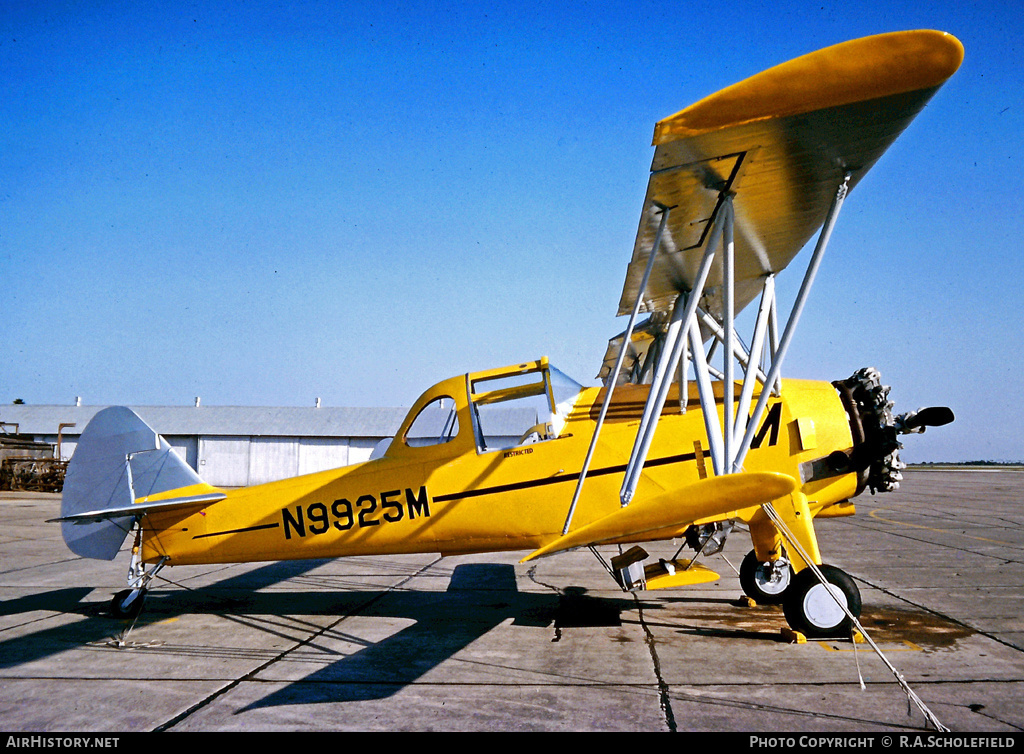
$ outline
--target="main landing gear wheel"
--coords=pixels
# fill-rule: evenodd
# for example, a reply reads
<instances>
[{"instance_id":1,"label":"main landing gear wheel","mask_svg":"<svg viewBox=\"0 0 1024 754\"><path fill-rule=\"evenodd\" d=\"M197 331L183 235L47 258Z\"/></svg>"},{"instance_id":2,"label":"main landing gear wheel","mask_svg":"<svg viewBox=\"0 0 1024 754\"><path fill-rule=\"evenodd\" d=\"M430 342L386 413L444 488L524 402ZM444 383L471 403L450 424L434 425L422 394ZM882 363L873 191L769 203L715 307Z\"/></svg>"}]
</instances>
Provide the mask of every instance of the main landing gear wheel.
<instances>
[{"instance_id":1,"label":"main landing gear wheel","mask_svg":"<svg viewBox=\"0 0 1024 754\"><path fill-rule=\"evenodd\" d=\"M110 610L114 617L121 619L133 619L141 612L145 599L145 589L126 589L117 593L113 598L110 604Z\"/></svg>"},{"instance_id":2,"label":"main landing gear wheel","mask_svg":"<svg viewBox=\"0 0 1024 754\"><path fill-rule=\"evenodd\" d=\"M791 627L809 638L849 638L854 624L837 603L832 594L845 606L854 617L859 618L862 606L860 592L852 578L842 570L828 565L820 565L818 569L829 585L827 589L810 567L796 574L783 602L784 614Z\"/></svg>"},{"instance_id":3,"label":"main landing gear wheel","mask_svg":"<svg viewBox=\"0 0 1024 754\"><path fill-rule=\"evenodd\" d=\"M762 562L756 556L755 551L751 549L742 562L739 573L740 583L744 593L759 604L779 604L783 602L784 597L792 582L794 575L793 570L787 560L781 558L771 563Z\"/></svg>"}]
</instances>

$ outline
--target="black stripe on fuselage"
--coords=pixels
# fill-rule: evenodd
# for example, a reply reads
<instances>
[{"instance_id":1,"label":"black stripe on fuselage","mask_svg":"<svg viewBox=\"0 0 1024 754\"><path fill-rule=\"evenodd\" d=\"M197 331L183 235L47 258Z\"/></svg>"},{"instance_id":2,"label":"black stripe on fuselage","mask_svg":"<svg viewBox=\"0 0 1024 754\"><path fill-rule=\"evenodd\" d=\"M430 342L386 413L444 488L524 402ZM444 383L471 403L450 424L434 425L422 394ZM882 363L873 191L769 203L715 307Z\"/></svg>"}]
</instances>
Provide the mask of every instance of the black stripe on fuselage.
<instances>
[{"instance_id":1,"label":"black stripe on fuselage","mask_svg":"<svg viewBox=\"0 0 1024 754\"><path fill-rule=\"evenodd\" d=\"M496 494L576 481L579 477L579 473L548 478L531 480L460 492L441 495L432 497L433 502L450 502L479 496ZM696 460L696 453L686 453L652 460L645 463L645 468L655 467ZM624 473L627 467L625 463L588 472L588 476L600 476L617 473Z\"/></svg>"},{"instance_id":2,"label":"black stripe on fuselage","mask_svg":"<svg viewBox=\"0 0 1024 754\"><path fill-rule=\"evenodd\" d=\"M193 539L196 540L211 537L223 536L231 534L244 533L268 529L279 528L281 523L274 523L255 526L209 533L194 536Z\"/></svg>"}]
</instances>

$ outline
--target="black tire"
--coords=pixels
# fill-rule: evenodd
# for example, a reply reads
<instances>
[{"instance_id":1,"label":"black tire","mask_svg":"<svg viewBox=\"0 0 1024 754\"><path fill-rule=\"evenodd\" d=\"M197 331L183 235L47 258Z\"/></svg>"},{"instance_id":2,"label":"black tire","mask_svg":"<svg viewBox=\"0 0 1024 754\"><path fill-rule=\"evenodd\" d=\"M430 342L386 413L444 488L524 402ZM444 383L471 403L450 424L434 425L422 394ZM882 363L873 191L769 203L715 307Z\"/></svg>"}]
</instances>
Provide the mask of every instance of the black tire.
<instances>
[{"instance_id":1,"label":"black tire","mask_svg":"<svg viewBox=\"0 0 1024 754\"><path fill-rule=\"evenodd\" d=\"M829 595L825 588L811 568L806 568L796 574L783 602L784 613L791 628L810 638L850 638L854 624ZM851 577L843 571L833 566L822 565L817 567L827 582L839 591L846 602L846 607L854 617L859 618L862 607L861 596L858 588Z\"/></svg>"},{"instance_id":2,"label":"black tire","mask_svg":"<svg viewBox=\"0 0 1024 754\"><path fill-rule=\"evenodd\" d=\"M780 604L784 601L785 595L791 586L794 577L794 573L791 566L787 565L781 578L777 580L772 580L764 563L757 558L755 553L752 549L746 556L742 562L739 573L740 583L744 593L759 604Z\"/></svg>"},{"instance_id":3,"label":"black tire","mask_svg":"<svg viewBox=\"0 0 1024 754\"><path fill-rule=\"evenodd\" d=\"M142 609L145 598L145 589L140 590L126 589L117 593L110 602L110 611L115 618L124 619L132 619L138 616Z\"/></svg>"}]
</instances>

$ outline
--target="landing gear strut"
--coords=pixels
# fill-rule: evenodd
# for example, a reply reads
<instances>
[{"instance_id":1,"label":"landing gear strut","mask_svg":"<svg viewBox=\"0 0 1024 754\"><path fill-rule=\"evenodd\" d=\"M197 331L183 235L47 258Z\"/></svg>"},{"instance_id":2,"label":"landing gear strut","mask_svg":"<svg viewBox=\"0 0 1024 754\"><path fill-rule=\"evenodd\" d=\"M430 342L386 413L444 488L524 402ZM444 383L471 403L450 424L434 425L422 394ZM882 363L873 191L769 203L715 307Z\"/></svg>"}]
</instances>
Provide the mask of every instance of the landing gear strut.
<instances>
[{"instance_id":1,"label":"landing gear strut","mask_svg":"<svg viewBox=\"0 0 1024 754\"><path fill-rule=\"evenodd\" d=\"M137 519L135 525L135 537L133 545L128 577L129 588L119 591L112 599L110 605L110 611L113 616L120 619L135 619L141 611L144 604L148 585L168 560L166 556L161 558L150 568L145 567L141 559L141 542L142 526L141 519Z\"/></svg>"}]
</instances>

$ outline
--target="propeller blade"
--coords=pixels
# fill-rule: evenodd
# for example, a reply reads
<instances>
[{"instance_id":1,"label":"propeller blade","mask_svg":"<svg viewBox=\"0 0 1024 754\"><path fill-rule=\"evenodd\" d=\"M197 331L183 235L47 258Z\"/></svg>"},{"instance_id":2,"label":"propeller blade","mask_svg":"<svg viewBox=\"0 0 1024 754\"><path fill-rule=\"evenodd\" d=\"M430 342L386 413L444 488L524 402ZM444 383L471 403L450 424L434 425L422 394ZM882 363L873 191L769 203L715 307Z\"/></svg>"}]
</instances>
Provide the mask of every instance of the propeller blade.
<instances>
[{"instance_id":1,"label":"propeller blade","mask_svg":"<svg viewBox=\"0 0 1024 754\"><path fill-rule=\"evenodd\" d=\"M953 422L955 418L953 412L949 407L933 407L923 408L906 418L904 424L908 430L913 430L921 427L934 426L932 427L943 426Z\"/></svg>"}]
</instances>

